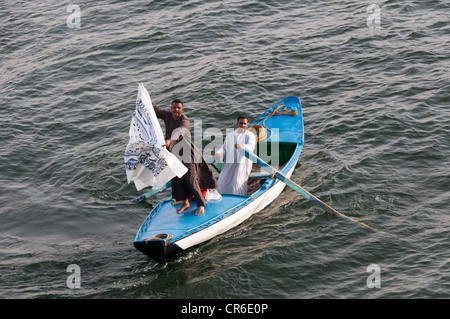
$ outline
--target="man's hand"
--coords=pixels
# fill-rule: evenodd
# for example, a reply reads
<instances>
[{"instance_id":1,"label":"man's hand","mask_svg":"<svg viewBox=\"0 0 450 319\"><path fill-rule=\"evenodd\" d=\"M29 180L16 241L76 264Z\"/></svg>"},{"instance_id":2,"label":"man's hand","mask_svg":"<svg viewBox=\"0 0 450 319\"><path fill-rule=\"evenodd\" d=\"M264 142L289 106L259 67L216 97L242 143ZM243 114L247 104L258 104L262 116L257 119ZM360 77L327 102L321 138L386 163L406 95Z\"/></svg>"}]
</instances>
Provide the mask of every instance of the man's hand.
<instances>
[{"instance_id":1,"label":"man's hand","mask_svg":"<svg viewBox=\"0 0 450 319\"><path fill-rule=\"evenodd\" d=\"M165 140L165 144L161 145L164 147L168 148L170 146L171 142L171 140Z\"/></svg>"}]
</instances>

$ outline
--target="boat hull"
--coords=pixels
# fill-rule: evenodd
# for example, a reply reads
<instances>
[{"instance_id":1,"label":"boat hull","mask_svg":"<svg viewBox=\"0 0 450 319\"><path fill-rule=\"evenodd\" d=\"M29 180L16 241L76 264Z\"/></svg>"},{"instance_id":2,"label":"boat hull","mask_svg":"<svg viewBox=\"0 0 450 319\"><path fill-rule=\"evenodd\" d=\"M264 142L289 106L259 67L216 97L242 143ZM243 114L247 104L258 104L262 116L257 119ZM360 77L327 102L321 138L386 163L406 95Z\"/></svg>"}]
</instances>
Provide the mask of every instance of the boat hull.
<instances>
[{"instance_id":1,"label":"boat hull","mask_svg":"<svg viewBox=\"0 0 450 319\"><path fill-rule=\"evenodd\" d=\"M267 191L263 192L258 196L249 201L232 214L218 222L187 237L174 242L180 249L185 250L191 247L198 245L227 231L237 226L249 218L254 214L269 206L278 196L284 189L286 185L280 181L275 181L274 185L270 187ZM295 166L295 164L287 175L291 176L293 170Z\"/></svg>"},{"instance_id":2,"label":"boat hull","mask_svg":"<svg viewBox=\"0 0 450 319\"><path fill-rule=\"evenodd\" d=\"M158 262L172 255L201 244L232 229L271 204L280 194L286 186L283 182L273 177L268 177L261 188L249 196L222 194L222 201L217 203L207 203L204 214L195 217L196 204L192 201L190 208L181 214L176 213L177 206L172 205L171 199L159 203L153 210L141 226L136 236L134 243L135 248ZM285 176L290 177L294 170L301 152L303 144L303 121L300 102L296 97L290 97L280 101L255 120L252 124L264 124L270 133L270 143L276 142L280 145L289 145L289 155L283 164L280 170ZM287 115L271 116L264 115L280 105L292 105L297 110L296 115Z\"/></svg>"}]
</instances>

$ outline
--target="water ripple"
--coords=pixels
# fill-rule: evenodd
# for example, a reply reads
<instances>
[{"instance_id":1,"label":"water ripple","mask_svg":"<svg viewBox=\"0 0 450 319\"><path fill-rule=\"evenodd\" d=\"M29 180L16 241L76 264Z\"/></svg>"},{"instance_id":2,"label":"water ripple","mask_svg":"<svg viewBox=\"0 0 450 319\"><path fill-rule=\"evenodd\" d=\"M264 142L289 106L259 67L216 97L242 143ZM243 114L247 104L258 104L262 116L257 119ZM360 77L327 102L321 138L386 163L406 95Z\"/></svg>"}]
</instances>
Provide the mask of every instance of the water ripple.
<instances>
[{"instance_id":1,"label":"water ripple","mask_svg":"<svg viewBox=\"0 0 450 319\"><path fill-rule=\"evenodd\" d=\"M412 2L384 1L381 5L381 29L367 27L367 4L345 1L187 1L129 1L97 2L80 0L81 24L79 29L67 26L67 4L56 1L39 2L7 1L0 13L3 22L0 43L0 105L1 173L0 247L3 298L447 298L449 289L445 282L448 224L447 214L450 129L448 58L450 41L446 1ZM161 192L153 200L136 206L127 203L137 195L133 185L127 185L122 159L139 81L145 83L157 105L167 108L174 97L185 99L187 115L194 121L202 120L202 129L233 127L236 116L244 111L252 119L286 95L297 95L302 101L305 125L305 147L292 179L344 214L403 238L400 244L326 214L291 189L286 189L274 204L235 229L199 247L156 265L134 249L131 243L140 224L155 204L170 195ZM72 291L66 287L66 266L76 262L83 268L83 290ZM369 264L379 264L382 271L382 289L368 289L366 268Z\"/></svg>"}]
</instances>

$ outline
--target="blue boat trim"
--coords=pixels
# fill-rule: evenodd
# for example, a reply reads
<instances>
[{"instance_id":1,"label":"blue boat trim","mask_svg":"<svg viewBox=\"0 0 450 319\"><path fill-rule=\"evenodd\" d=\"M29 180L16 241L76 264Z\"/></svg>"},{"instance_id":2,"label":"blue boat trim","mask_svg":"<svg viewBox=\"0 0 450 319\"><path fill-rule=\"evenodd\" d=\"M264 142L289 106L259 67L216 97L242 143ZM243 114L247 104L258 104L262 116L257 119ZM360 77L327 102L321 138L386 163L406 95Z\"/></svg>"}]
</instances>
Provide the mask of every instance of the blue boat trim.
<instances>
[{"instance_id":1,"label":"blue boat trim","mask_svg":"<svg viewBox=\"0 0 450 319\"><path fill-rule=\"evenodd\" d=\"M204 214L197 216L192 215L196 207L196 203L191 201L191 208L180 214L176 214L176 206L173 206L171 198L161 201L152 210L142 224L137 233L134 242L135 247L154 259L158 261L181 249L176 243L206 229L211 226L225 220L250 204L271 189L277 183L283 183L274 177L267 177L260 189L249 196L222 194L222 203L207 203ZM288 173L296 164L302 150L304 137L303 120L300 101L297 97L292 96L279 101L253 121L249 126L258 124L264 126L269 130L279 128L279 134L272 134L266 141L270 143L277 142L286 143L282 145L292 145L292 150L288 151L289 157L285 157L283 165L279 170L284 174ZM296 113L293 115L273 115L274 110L280 109L284 112ZM162 239L157 235L165 234ZM269 206L272 200L265 207Z\"/></svg>"}]
</instances>

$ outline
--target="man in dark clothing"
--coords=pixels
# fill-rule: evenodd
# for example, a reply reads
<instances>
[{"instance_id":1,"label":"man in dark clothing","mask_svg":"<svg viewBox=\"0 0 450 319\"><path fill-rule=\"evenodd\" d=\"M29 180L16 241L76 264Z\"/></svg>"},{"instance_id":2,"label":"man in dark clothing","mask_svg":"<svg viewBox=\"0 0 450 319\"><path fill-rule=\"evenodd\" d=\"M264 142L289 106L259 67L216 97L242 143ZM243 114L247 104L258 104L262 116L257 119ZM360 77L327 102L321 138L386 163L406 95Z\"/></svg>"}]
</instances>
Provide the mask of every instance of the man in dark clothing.
<instances>
[{"instance_id":1,"label":"man in dark clothing","mask_svg":"<svg viewBox=\"0 0 450 319\"><path fill-rule=\"evenodd\" d=\"M177 209L177 213L180 213L190 206L189 201L189 197L193 196L197 204L196 215L203 214L206 203L202 193L202 189L213 189L217 188L217 183L212 171L191 139L190 132L190 121L188 117L183 114L183 102L177 99L172 102L170 111L161 109L153 104L154 109L157 117L164 120L165 126L165 142L164 146L176 156L188 169L187 173L180 178L176 177L172 178L172 197L177 201L182 201L181 207Z\"/></svg>"}]
</instances>

